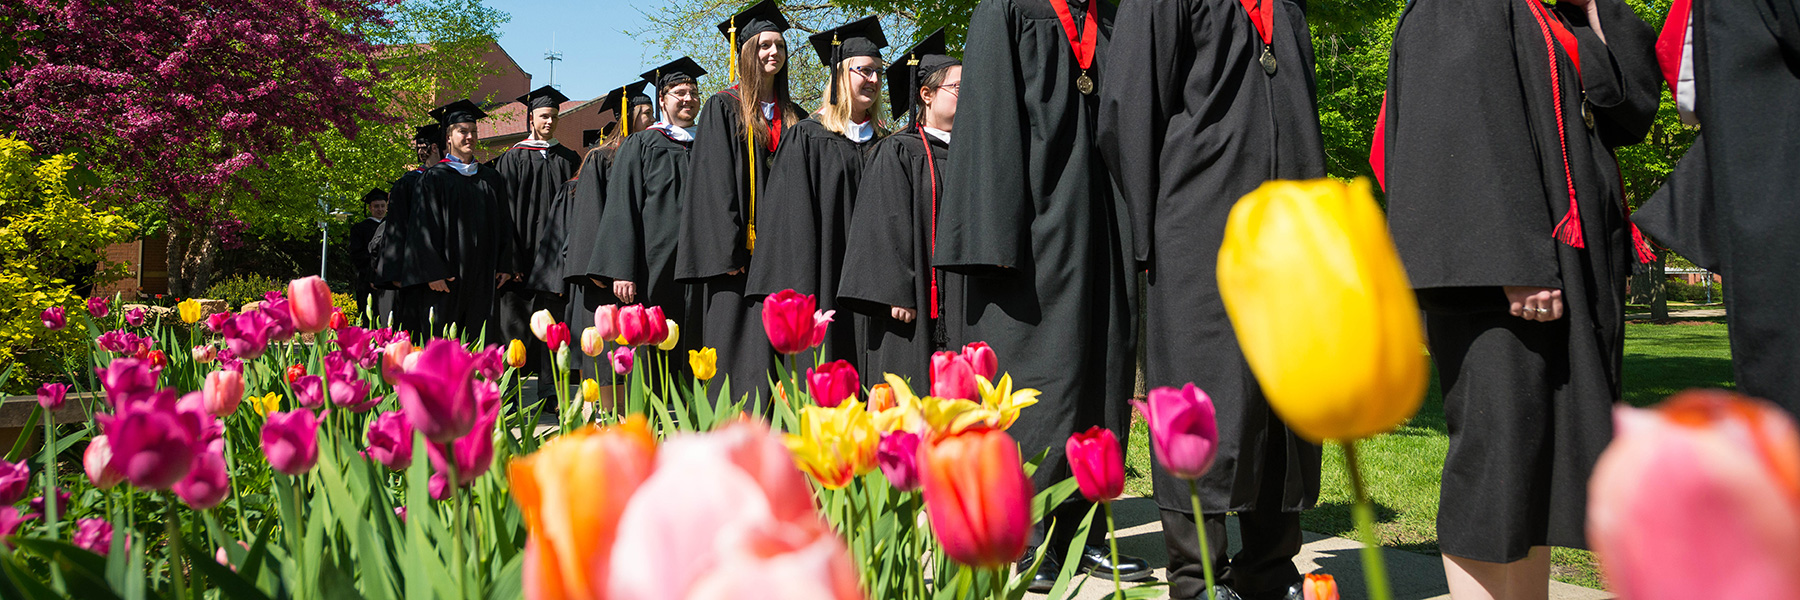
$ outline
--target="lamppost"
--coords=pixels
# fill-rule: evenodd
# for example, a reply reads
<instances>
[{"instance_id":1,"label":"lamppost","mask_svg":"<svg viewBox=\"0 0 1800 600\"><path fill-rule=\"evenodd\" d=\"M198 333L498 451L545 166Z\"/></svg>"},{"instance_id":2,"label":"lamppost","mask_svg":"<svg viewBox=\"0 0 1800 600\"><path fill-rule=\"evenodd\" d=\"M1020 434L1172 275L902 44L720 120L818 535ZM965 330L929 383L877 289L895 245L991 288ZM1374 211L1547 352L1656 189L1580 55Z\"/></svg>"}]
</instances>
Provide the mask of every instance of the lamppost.
<instances>
[{"instance_id":1,"label":"lamppost","mask_svg":"<svg viewBox=\"0 0 1800 600\"><path fill-rule=\"evenodd\" d=\"M327 194L318 198L317 201L322 217L318 222L321 233L321 259L319 276L322 280L327 278L327 261L329 242L329 226L331 221L342 222L349 214L344 212L331 209L325 198L330 195L329 184Z\"/></svg>"}]
</instances>

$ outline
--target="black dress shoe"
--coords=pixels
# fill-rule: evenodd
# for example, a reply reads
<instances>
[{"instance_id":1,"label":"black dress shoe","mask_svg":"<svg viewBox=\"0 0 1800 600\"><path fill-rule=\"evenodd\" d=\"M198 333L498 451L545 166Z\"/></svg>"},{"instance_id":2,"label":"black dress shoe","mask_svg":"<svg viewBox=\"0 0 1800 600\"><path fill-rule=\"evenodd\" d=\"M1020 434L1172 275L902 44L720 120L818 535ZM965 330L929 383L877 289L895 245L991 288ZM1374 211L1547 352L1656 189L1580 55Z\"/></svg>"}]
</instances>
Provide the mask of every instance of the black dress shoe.
<instances>
[{"instance_id":1,"label":"black dress shoe","mask_svg":"<svg viewBox=\"0 0 1800 600\"><path fill-rule=\"evenodd\" d=\"M1285 596L1283 596L1283 600L1303 600L1304 592L1303 582L1291 585L1288 589Z\"/></svg>"},{"instance_id":2,"label":"black dress shoe","mask_svg":"<svg viewBox=\"0 0 1800 600\"><path fill-rule=\"evenodd\" d=\"M1089 545L1082 549L1080 569L1098 578L1111 579L1116 569L1120 581L1135 582L1151 577L1155 574L1146 560L1120 553L1118 565L1114 566L1110 549Z\"/></svg>"},{"instance_id":3,"label":"black dress shoe","mask_svg":"<svg viewBox=\"0 0 1800 600\"><path fill-rule=\"evenodd\" d=\"M1203 592L1201 595L1195 597L1195 600L1244 600L1241 596L1228 586L1219 583L1212 590L1212 594L1209 596Z\"/></svg>"},{"instance_id":4,"label":"black dress shoe","mask_svg":"<svg viewBox=\"0 0 1800 600\"><path fill-rule=\"evenodd\" d=\"M1052 557L1046 554L1037 569L1032 580L1027 589L1028 592L1042 594L1052 590L1060 571L1060 566ZM1021 572L1030 568L1035 557L1033 551L1028 550L1025 557L1017 563L1017 570Z\"/></svg>"}]
</instances>

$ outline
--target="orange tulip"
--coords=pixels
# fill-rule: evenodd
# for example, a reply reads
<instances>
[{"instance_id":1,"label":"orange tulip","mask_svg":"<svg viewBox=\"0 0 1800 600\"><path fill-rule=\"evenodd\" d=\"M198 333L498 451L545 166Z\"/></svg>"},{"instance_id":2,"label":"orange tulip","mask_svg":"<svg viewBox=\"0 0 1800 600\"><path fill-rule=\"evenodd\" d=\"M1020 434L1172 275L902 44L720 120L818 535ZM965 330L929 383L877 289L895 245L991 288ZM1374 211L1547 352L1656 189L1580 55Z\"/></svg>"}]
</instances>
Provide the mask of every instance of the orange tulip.
<instances>
[{"instance_id":1,"label":"orange tulip","mask_svg":"<svg viewBox=\"0 0 1800 600\"><path fill-rule=\"evenodd\" d=\"M1770 403L1729 392L1711 390L1682 392L1652 409L1615 408L1617 435L1599 459L1589 483L1588 535L1613 592L1627 600L1709 598L1790 598L1800 587L1800 436L1791 417Z\"/></svg>"},{"instance_id":2,"label":"orange tulip","mask_svg":"<svg viewBox=\"0 0 1800 600\"><path fill-rule=\"evenodd\" d=\"M514 460L509 467L509 482L528 529L524 575L526 596L535 600L597 600L606 597L615 537L628 500L652 473L656 446L644 418L637 414L621 425L605 429L586 429L555 438L530 456Z\"/></svg>"},{"instance_id":3,"label":"orange tulip","mask_svg":"<svg viewBox=\"0 0 1800 600\"><path fill-rule=\"evenodd\" d=\"M1338 588L1333 576L1328 574L1315 574L1309 573L1304 576L1303 589L1303 600L1339 600Z\"/></svg>"},{"instance_id":4,"label":"orange tulip","mask_svg":"<svg viewBox=\"0 0 1800 600\"><path fill-rule=\"evenodd\" d=\"M1022 555L1031 523L1032 485L1023 472L1016 442L1002 431L982 428L937 440L921 447L919 464L924 498L932 527L948 556L960 563L977 568L993 568L1009 564Z\"/></svg>"},{"instance_id":5,"label":"orange tulip","mask_svg":"<svg viewBox=\"0 0 1800 600\"><path fill-rule=\"evenodd\" d=\"M898 406L898 400L892 385L885 383L879 383L872 387L869 393L869 400L866 407L871 413L878 413Z\"/></svg>"}]
</instances>

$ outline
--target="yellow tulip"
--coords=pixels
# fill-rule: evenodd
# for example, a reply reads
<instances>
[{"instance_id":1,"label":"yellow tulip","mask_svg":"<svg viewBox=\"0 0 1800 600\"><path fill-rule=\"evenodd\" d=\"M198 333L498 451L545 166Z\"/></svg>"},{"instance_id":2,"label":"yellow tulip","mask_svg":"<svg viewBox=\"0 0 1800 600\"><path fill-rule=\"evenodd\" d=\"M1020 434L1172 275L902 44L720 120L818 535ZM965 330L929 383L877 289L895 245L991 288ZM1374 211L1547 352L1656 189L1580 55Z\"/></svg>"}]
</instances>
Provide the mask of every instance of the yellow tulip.
<instances>
[{"instance_id":1,"label":"yellow tulip","mask_svg":"<svg viewBox=\"0 0 1800 600\"><path fill-rule=\"evenodd\" d=\"M871 403L868 408L872 414L875 427L883 434L905 431L923 436L931 430L923 412L923 403L910 389L906 382L896 375L890 373L885 375L887 383L876 385L876 391L885 389L885 393L871 392ZM879 399L884 405L874 404Z\"/></svg>"},{"instance_id":2,"label":"yellow tulip","mask_svg":"<svg viewBox=\"0 0 1800 600\"><path fill-rule=\"evenodd\" d=\"M188 299L181 302L176 305L180 317L183 322L187 324L191 324L196 322L204 316L201 304L197 301L193 299Z\"/></svg>"},{"instance_id":3,"label":"yellow tulip","mask_svg":"<svg viewBox=\"0 0 1800 600\"><path fill-rule=\"evenodd\" d=\"M984 408L993 412L991 425L1002 430L1008 429L1017 420L1022 409L1036 404L1040 391L1029 388L1014 390L1009 374L1003 374L998 383L991 383L984 377L977 377Z\"/></svg>"},{"instance_id":4,"label":"yellow tulip","mask_svg":"<svg viewBox=\"0 0 1800 600\"><path fill-rule=\"evenodd\" d=\"M509 344L506 351L505 356L508 365L515 369L524 367L526 362L527 356L526 349L522 342L517 339L513 339Z\"/></svg>"},{"instance_id":5,"label":"yellow tulip","mask_svg":"<svg viewBox=\"0 0 1800 600\"><path fill-rule=\"evenodd\" d=\"M1231 211L1218 257L1217 274L1221 296L1245 357L1277 415L1300 436L1317 443L1324 440L1351 441L1386 432L1405 422L1418 410L1427 384L1427 358L1419 351L1424 341L1417 303L1384 220L1365 179L1352 184L1323 179L1303 182L1272 181L1242 198Z\"/></svg>"},{"instance_id":6,"label":"yellow tulip","mask_svg":"<svg viewBox=\"0 0 1800 600\"><path fill-rule=\"evenodd\" d=\"M600 388L598 384L595 380L591 379L584 379L581 383L580 389L582 398L585 402L592 403L598 401Z\"/></svg>"},{"instance_id":7,"label":"yellow tulip","mask_svg":"<svg viewBox=\"0 0 1800 600\"><path fill-rule=\"evenodd\" d=\"M830 409L812 404L801 409L798 433L785 435L784 441L798 466L827 489L843 488L856 476L866 473L876 467L876 450L881 436L873 424L872 417L859 401L850 400Z\"/></svg>"},{"instance_id":8,"label":"yellow tulip","mask_svg":"<svg viewBox=\"0 0 1800 600\"><path fill-rule=\"evenodd\" d=\"M658 349L666 352L676 348L679 338L679 326L671 319L667 320L668 335L662 342L657 345Z\"/></svg>"},{"instance_id":9,"label":"yellow tulip","mask_svg":"<svg viewBox=\"0 0 1800 600\"><path fill-rule=\"evenodd\" d=\"M265 417L269 414L279 410L281 405L281 395L275 391L262 396L249 399L253 409L260 415Z\"/></svg>"},{"instance_id":10,"label":"yellow tulip","mask_svg":"<svg viewBox=\"0 0 1800 600\"><path fill-rule=\"evenodd\" d=\"M715 348L705 347L699 350L689 350L689 357L690 366L696 378L703 381L712 379L717 373L717 352Z\"/></svg>"}]
</instances>

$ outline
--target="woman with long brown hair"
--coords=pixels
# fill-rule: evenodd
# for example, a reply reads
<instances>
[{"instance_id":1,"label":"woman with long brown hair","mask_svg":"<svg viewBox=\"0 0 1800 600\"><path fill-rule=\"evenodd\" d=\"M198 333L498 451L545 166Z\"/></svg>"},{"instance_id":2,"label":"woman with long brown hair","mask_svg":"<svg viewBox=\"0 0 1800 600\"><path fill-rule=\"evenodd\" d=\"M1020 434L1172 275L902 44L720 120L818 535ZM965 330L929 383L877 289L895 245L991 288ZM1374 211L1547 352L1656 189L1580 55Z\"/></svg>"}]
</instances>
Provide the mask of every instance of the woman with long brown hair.
<instances>
[{"instance_id":1,"label":"woman with long brown hair","mask_svg":"<svg viewBox=\"0 0 1800 600\"><path fill-rule=\"evenodd\" d=\"M773 0L764 0L718 25L735 52L733 67L737 84L713 95L702 108L689 161L689 181L686 187L675 278L699 287L702 305L698 317L682 324L691 336L697 331L704 346L715 348L721 357L720 371L736 379L737 390L765 389L772 353L758 318L759 308L743 295L757 239L759 194L768 174L769 158L781 144L783 129L799 121L800 109L789 97L787 69L788 49L782 34L789 26Z\"/></svg>"}]
</instances>

